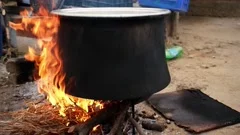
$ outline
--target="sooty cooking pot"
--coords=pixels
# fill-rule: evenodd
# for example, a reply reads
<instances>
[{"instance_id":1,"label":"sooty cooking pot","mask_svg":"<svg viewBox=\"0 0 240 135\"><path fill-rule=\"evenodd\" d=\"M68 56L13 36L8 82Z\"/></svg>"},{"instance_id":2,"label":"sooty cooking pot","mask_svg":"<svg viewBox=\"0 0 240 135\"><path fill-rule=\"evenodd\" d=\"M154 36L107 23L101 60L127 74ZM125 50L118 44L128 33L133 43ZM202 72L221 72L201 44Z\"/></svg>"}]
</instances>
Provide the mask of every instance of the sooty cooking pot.
<instances>
[{"instance_id":1,"label":"sooty cooking pot","mask_svg":"<svg viewBox=\"0 0 240 135\"><path fill-rule=\"evenodd\" d=\"M66 74L67 93L74 96L91 99L110 100L124 100L131 99L146 98L155 93L165 88L170 83L170 77L165 58L164 25L164 16L170 12L169 10L146 8L72 8L70 9L61 9L53 11L52 14L59 15L60 20L60 24L58 36L58 43L60 48L64 71Z\"/></svg>"}]
</instances>

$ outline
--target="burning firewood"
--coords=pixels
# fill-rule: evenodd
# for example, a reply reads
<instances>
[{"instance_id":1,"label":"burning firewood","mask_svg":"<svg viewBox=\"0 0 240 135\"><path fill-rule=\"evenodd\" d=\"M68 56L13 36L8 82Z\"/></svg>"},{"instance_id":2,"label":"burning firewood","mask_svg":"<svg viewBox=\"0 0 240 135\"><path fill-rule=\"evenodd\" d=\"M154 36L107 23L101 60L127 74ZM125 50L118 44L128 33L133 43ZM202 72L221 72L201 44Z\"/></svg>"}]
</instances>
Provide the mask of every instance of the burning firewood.
<instances>
[{"instance_id":1,"label":"burning firewood","mask_svg":"<svg viewBox=\"0 0 240 135\"><path fill-rule=\"evenodd\" d=\"M119 128L120 124L120 123L122 120L122 118L120 118L125 116L121 116L126 112L126 109L131 105L129 104L124 102L118 105L112 105L109 107L103 109L98 112L90 119L83 124L73 126L68 130L68 134L69 133L77 132L78 134L79 135L88 135L89 133L93 128L95 126L102 123L103 122L105 122L111 119L115 116L120 112L121 112L118 119L115 123L112 130L111 129L110 135L115 135L113 134L117 132L117 128ZM122 110L124 111L119 111Z\"/></svg>"},{"instance_id":2,"label":"burning firewood","mask_svg":"<svg viewBox=\"0 0 240 135\"><path fill-rule=\"evenodd\" d=\"M96 126L104 122L109 122L117 115L119 115L118 120L114 124L110 135L113 135L121 125L121 123L126 113L127 108L129 107L127 103L123 102L124 103L114 103L99 111L100 112L95 112L91 114L91 118L84 122L80 122L73 116L69 116L71 115L84 114L83 110L74 111L71 112L72 109L69 109L69 113L67 117L63 117L59 115L58 108L50 105L37 106L33 106L25 110L24 110L2 114L0 116L0 133L12 134L16 133L20 135L30 135L34 134L38 135L59 134L72 135L70 134L76 133L79 135L88 135L92 130Z\"/></svg>"}]
</instances>

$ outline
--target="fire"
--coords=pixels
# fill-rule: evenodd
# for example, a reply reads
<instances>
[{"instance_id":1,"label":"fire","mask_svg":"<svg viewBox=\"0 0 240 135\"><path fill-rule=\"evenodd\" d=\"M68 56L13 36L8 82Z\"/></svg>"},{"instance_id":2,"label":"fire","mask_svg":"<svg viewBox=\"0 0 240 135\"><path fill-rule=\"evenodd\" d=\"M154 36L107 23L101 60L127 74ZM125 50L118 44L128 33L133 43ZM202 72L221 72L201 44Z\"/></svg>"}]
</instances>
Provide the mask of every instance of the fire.
<instances>
[{"instance_id":1,"label":"fire","mask_svg":"<svg viewBox=\"0 0 240 135\"><path fill-rule=\"evenodd\" d=\"M31 17L32 10L30 11L25 10L20 13L22 17L22 22L18 24L10 23L10 27L16 30L26 31L32 33L38 40L38 46L40 49L40 51L33 48L29 48L28 54L25 55L25 58L30 61L34 61L38 70L38 76L41 78L38 82L38 86L39 92L46 95L50 103L54 106L58 106L60 115L65 117L67 115L67 111L70 107L74 111L76 110L73 108L79 108L83 109L86 113L84 114L82 113L76 116L77 120L81 122L86 120L91 117L88 115L89 107L94 108L98 108L98 110L103 108L103 104L98 101L91 100L87 99L78 98L65 94L66 85L64 80L65 78L65 74L63 71L63 65L62 60L59 53L60 51L57 42L57 38L58 28L60 25L60 21L58 17L49 13L48 11L41 7L36 15Z\"/></svg>"},{"instance_id":2,"label":"fire","mask_svg":"<svg viewBox=\"0 0 240 135\"><path fill-rule=\"evenodd\" d=\"M101 127L102 126L98 125L92 128L94 129L92 130L93 132L99 130L97 129Z\"/></svg>"}]
</instances>

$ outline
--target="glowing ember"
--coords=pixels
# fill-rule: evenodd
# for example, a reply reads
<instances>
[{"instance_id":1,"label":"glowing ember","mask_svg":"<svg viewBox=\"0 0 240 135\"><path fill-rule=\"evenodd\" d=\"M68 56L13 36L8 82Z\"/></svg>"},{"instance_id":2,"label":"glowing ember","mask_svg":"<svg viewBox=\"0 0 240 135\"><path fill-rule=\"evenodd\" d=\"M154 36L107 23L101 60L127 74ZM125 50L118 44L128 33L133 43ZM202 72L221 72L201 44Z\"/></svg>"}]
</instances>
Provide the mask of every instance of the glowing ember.
<instances>
[{"instance_id":1,"label":"glowing ember","mask_svg":"<svg viewBox=\"0 0 240 135\"><path fill-rule=\"evenodd\" d=\"M91 100L78 98L67 95L65 92L66 85L64 80L65 78L65 74L63 70L62 60L59 54L60 51L57 44L57 37L58 27L60 26L60 22L58 17L50 14L48 11L41 7L35 17L30 17L29 14L33 11L29 11L25 10L19 14L23 17L22 22L18 24L10 23L11 27L16 30L20 30L30 32L37 37L39 47L41 51L38 51L32 48L29 48L29 51L25 58L30 61L35 61L36 65L40 79L38 83L39 92L47 95L48 99L51 104L60 108L59 112L61 116L66 116L70 108L72 112L77 112L76 108L80 108L84 110L80 114L79 111L75 117L79 122L85 121L91 117L88 114L90 108L97 108L98 110L103 108L103 104L98 101Z\"/></svg>"},{"instance_id":2,"label":"glowing ember","mask_svg":"<svg viewBox=\"0 0 240 135\"><path fill-rule=\"evenodd\" d=\"M97 131L98 129L99 127L100 129L100 125L98 125L94 127L92 131Z\"/></svg>"}]
</instances>

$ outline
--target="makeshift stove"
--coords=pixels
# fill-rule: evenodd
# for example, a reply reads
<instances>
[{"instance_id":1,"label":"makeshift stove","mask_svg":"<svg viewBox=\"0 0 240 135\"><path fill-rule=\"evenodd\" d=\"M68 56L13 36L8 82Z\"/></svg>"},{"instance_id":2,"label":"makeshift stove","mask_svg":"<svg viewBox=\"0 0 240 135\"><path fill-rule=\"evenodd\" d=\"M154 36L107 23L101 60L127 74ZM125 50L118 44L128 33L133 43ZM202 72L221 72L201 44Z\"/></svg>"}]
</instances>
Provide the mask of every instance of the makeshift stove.
<instances>
[{"instance_id":1,"label":"makeshift stove","mask_svg":"<svg viewBox=\"0 0 240 135\"><path fill-rule=\"evenodd\" d=\"M35 62L36 68L38 72L37 78L40 78L38 82L39 92L44 94L52 105L59 108L59 114L63 117L73 117L78 125L71 126L71 122L65 123L69 126L68 133L78 132L79 135L85 135L96 130L101 128L101 124L109 122L113 125L109 134L113 135L123 131L122 124L127 116L136 127L138 127L134 119L134 104L146 99L155 93L165 88L170 83L170 78L165 58L164 33L164 16L169 13L169 10L145 8L77 8L54 10L51 14L41 7L36 17L29 17L29 12L25 11L20 14L23 16L22 23L18 24L9 23L11 27L17 30L28 31L38 38L38 44L41 51L29 48L29 53L25 56L26 60ZM128 112L130 105L132 108L132 117ZM137 128L139 133L142 134L140 129Z\"/></svg>"}]
</instances>

